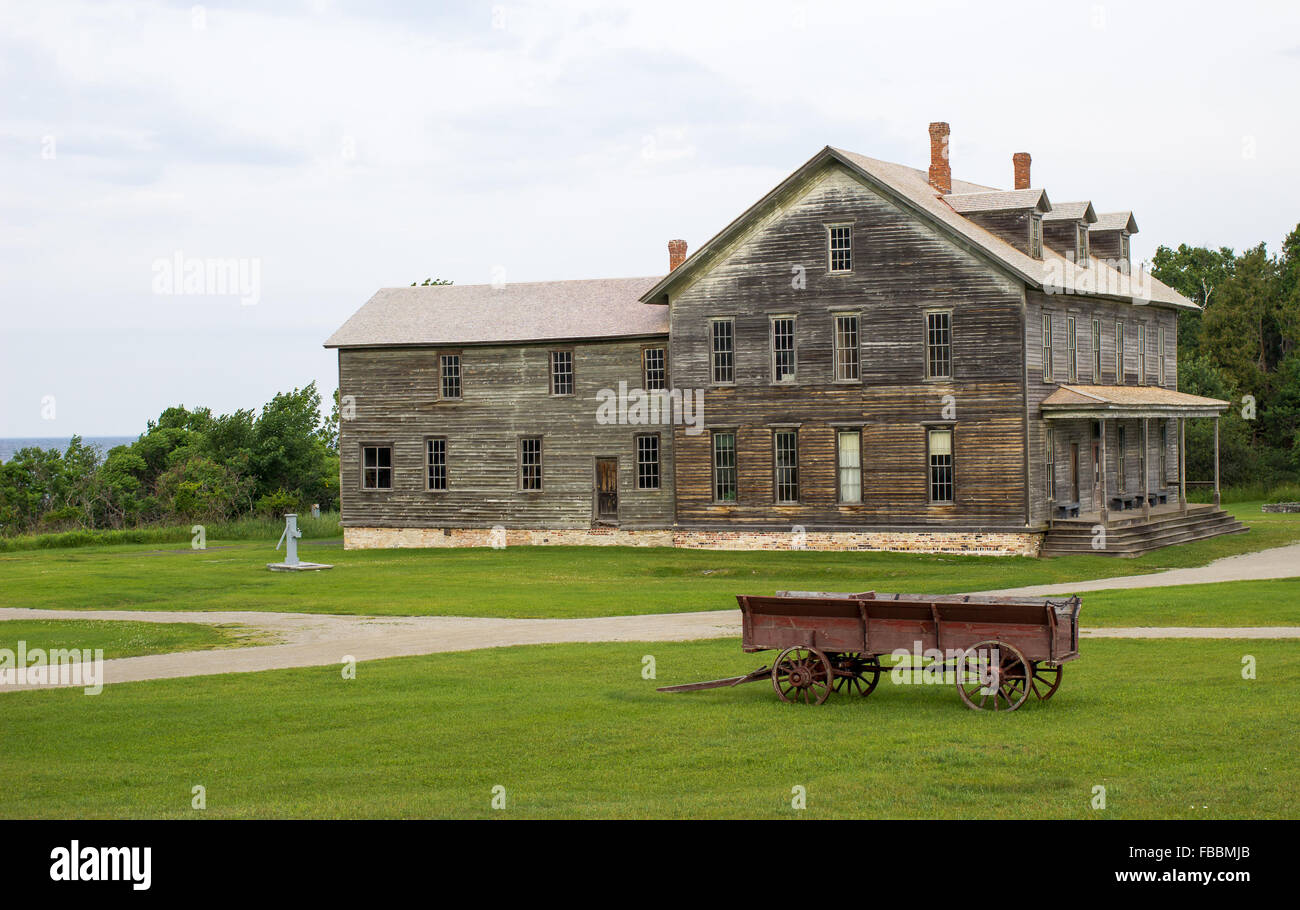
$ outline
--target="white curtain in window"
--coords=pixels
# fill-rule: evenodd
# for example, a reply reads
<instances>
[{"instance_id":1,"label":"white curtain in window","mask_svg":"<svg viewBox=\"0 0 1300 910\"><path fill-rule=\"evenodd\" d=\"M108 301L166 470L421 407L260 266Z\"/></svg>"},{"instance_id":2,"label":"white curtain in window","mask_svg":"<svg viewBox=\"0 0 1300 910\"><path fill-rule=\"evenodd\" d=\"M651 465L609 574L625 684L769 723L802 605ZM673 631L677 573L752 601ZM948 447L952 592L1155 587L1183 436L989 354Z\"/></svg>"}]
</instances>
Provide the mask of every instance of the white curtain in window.
<instances>
[{"instance_id":1,"label":"white curtain in window","mask_svg":"<svg viewBox=\"0 0 1300 910\"><path fill-rule=\"evenodd\" d=\"M842 500L848 502L858 502L861 498L861 470L859 433L853 432L845 432L838 435L838 457L840 469L840 495Z\"/></svg>"}]
</instances>

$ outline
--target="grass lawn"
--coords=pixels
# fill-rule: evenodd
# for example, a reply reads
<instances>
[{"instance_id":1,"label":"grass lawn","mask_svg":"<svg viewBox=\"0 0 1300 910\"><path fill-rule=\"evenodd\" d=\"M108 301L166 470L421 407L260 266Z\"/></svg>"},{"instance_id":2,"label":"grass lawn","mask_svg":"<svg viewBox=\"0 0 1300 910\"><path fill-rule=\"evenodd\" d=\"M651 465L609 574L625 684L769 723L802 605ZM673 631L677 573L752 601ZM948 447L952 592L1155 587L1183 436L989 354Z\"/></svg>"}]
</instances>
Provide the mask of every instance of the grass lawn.
<instances>
[{"instance_id":1,"label":"grass lawn","mask_svg":"<svg viewBox=\"0 0 1300 910\"><path fill-rule=\"evenodd\" d=\"M578 547L517 547L499 551L488 549L343 551L337 542L302 541L303 558L337 564L335 570L298 574L268 572L264 564L278 558L269 539L265 545L211 542L207 551L144 544L0 553L0 586L6 593L5 605L44 608L203 610L260 610L386 615L464 615L518 617L570 617L732 609L736 592L766 593L780 589L861 590L948 593L1142 573L1205 564L1217 558L1300 541L1300 515L1260 514L1258 502L1229 507L1251 526L1251 532L1173 547L1132 560L1089 555L1042 559L861 552L732 552L646 548Z\"/></svg>"},{"instance_id":2,"label":"grass lawn","mask_svg":"<svg viewBox=\"0 0 1300 910\"><path fill-rule=\"evenodd\" d=\"M130 621L79 620L24 620L0 620L0 648L16 650L18 641L25 641L28 651L36 648L103 649L105 659L111 659L185 651L217 649L274 643L274 637L260 630L236 625L215 625L199 623L153 623Z\"/></svg>"},{"instance_id":3,"label":"grass lawn","mask_svg":"<svg viewBox=\"0 0 1300 910\"><path fill-rule=\"evenodd\" d=\"M1300 626L1300 578L1089 592L1082 593L1081 626Z\"/></svg>"},{"instance_id":4,"label":"grass lawn","mask_svg":"<svg viewBox=\"0 0 1300 910\"><path fill-rule=\"evenodd\" d=\"M343 680L335 667L122 684L90 697L75 691L31 691L0 695L0 722L10 734L0 755L0 817L771 817L1292 818L1299 814L1300 650L1290 641L1085 641L1083 658L1069 667L1057 698L1005 715L965 710L952 687L882 684L869 699L835 696L821 708L782 704L766 683L679 695L656 694L653 687L748 671L765 655L742 655L735 641L525 647L363 663L355 680ZM659 680L641 679L642 655L656 657ZM806 787L807 811L791 809L791 787ZM1245 653L1257 658L1257 680L1240 677ZM206 787L207 810L191 809L193 786ZM507 809L490 809L493 786L505 787ZM1106 787L1106 810L1089 808L1096 786Z\"/></svg>"}]
</instances>

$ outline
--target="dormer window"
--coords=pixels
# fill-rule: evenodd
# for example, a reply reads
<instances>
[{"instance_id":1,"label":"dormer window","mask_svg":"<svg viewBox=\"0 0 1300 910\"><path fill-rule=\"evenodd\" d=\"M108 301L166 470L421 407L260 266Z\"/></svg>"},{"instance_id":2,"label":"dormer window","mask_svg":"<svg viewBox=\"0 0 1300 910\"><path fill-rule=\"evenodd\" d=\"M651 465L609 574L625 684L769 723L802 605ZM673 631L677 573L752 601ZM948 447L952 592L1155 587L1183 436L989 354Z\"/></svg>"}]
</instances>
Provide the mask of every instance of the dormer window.
<instances>
[{"instance_id":1,"label":"dormer window","mask_svg":"<svg viewBox=\"0 0 1300 910\"><path fill-rule=\"evenodd\" d=\"M1089 260L1089 247L1088 228L1086 224L1080 222L1076 227L1076 262L1082 267L1087 267Z\"/></svg>"},{"instance_id":2,"label":"dormer window","mask_svg":"<svg viewBox=\"0 0 1300 910\"><path fill-rule=\"evenodd\" d=\"M1041 216L1036 214L1029 217L1029 254L1032 258L1041 259L1043 255L1043 238L1042 221Z\"/></svg>"},{"instance_id":3,"label":"dormer window","mask_svg":"<svg viewBox=\"0 0 1300 910\"><path fill-rule=\"evenodd\" d=\"M852 270L851 225L846 224L828 226L828 267L830 272L848 272Z\"/></svg>"},{"instance_id":4,"label":"dormer window","mask_svg":"<svg viewBox=\"0 0 1300 910\"><path fill-rule=\"evenodd\" d=\"M1130 238L1129 233L1125 232L1120 235L1120 252L1121 260L1127 263L1131 261L1130 254Z\"/></svg>"}]
</instances>

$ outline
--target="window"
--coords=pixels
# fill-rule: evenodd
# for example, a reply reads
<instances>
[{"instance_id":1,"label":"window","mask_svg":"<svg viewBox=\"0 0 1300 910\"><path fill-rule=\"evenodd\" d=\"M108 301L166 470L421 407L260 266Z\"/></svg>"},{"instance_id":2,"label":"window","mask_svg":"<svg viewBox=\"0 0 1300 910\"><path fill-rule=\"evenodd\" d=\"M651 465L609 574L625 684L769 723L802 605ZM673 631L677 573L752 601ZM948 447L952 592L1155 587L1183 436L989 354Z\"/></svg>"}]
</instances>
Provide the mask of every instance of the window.
<instances>
[{"instance_id":1,"label":"window","mask_svg":"<svg viewBox=\"0 0 1300 910\"><path fill-rule=\"evenodd\" d=\"M392 460L392 450L390 446L363 446L362 471L362 488L369 490L391 490L393 477Z\"/></svg>"},{"instance_id":2,"label":"window","mask_svg":"<svg viewBox=\"0 0 1300 910\"><path fill-rule=\"evenodd\" d=\"M1126 231L1120 235L1120 254L1121 260L1125 263L1130 262L1130 236Z\"/></svg>"},{"instance_id":3,"label":"window","mask_svg":"<svg viewBox=\"0 0 1300 910\"><path fill-rule=\"evenodd\" d=\"M840 381L856 381L860 379L860 357L858 337L858 316L850 314L835 315L834 335L835 380Z\"/></svg>"},{"instance_id":4,"label":"window","mask_svg":"<svg viewBox=\"0 0 1300 910\"><path fill-rule=\"evenodd\" d=\"M829 225L828 229L829 271L834 272L846 272L852 270L851 225Z\"/></svg>"},{"instance_id":5,"label":"window","mask_svg":"<svg viewBox=\"0 0 1300 910\"><path fill-rule=\"evenodd\" d=\"M714 498L715 502L735 502L737 498L737 468L735 435L730 432L714 432L713 437L713 478Z\"/></svg>"},{"instance_id":6,"label":"window","mask_svg":"<svg viewBox=\"0 0 1300 910\"><path fill-rule=\"evenodd\" d=\"M1101 381L1102 362L1101 345L1101 320L1093 318L1091 325L1092 335L1092 382L1098 385Z\"/></svg>"},{"instance_id":7,"label":"window","mask_svg":"<svg viewBox=\"0 0 1300 910\"><path fill-rule=\"evenodd\" d=\"M553 351L550 355L550 391L552 395L562 396L574 394L574 367L572 351Z\"/></svg>"},{"instance_id":8,"label":"window","mask_svg":"<svg viewBox=\"0 0 1300 910\"><path fill-rule=\"evenodd\" d=\"M796 358L794 332L795 322L794 317L773 317L771 321L771 330L772 378L774 382L786 382L794 380L796 371Z\"/></svg>"},{"instance_id":9,"label":"window","mask_svg":"<svg viewBox=\"0 0 1300 910\"><path fill-rule=\"evenodd\" d=\"M1043 254L1042 219L1040 215L1031 215L1029 221L1029 254L1032 258L1041 259Z\"/></svg>"},{"instance_id":10,"label":"window","mask_svg":"<svg viewBox=\"0 0 1300 910\"><path fill-rule=\"evenodd\" d=\"M440 356L440 375L441 397L445 399L461 399L461 366L459 354L445 354Z\"/></svg>"},{"instance_id":11,"label":"window","mask_svg":"<svg viewBox=\"0 0 1300 910\"><path fill-rule=\"evenodd\" d=\"M1146 346L1146 327L1144 323L1139 323L1137 327L1138 371L1138 381L1139 385L1145 385L1147 380L1147 362L1148 354Z\"/></svg>"},{"instance_id":12,"label":"window","mask_svg":"<svg viewBox=\"0 0 1300 910\"><path fill-rule=\"evenodd\" d=\"M1049 382L1053 380L1054 376L1052 337L1052 322L1050 313L1043 313L1042 318L1042 326L1041 335L1043 380Z\"/></svg>"},{"instance_id":13,"label":"window","mask_svg":"<svg viewBox=\"0 0 1300 910\"><path fill-rule=\"evenodd\" d=\"M927 378L951 378L952 373L951 352L951 316L949 312L938 311L926 313L926 334L927 356L926 364Z\"/></svg>"},{"instance_id":14,"label":"window","mask_svg":"<svg viewBox=\"0 0 1300 910\"><path fill-rule=\"evenodd\" d=\"M1159 474L1164 484L1170 483L1172 474L1169 467L1168 450L1168 435L1169 425L1168 421L1162 421L1160 425L1159 440L1159 456L1161 465Z\"/></svg>"},{"instance_id":15,"label":"window","mask_svg":"<svg viewBox=\"0 0 1300 910\"><path fill-rule=\"evenodd\" d=\"M1076 225L1076 249L1077 251L1076 260L1079 266L1084 268L1088 267L1090 254L1088 229L1086 224L1081 222Z\"/></svg>"},{"instance_id":16,"label":"window","mask_svg":"<svg viewBox=\"0 0 1300 910\"><path fill-rule=\"evenodd\" d=\"M1136 492L1141 493L1146 489L1149 482L1147 442L1146 435L1143 433L1139 447L1139 457L1138 459L1140 471Z\"/></svg>"},{"instance_id":17,"label":"window","mask_svg":"<svg viewBox=\"0 0 1300 910\"><path fill-rule=\"evenodd\" d=\"M1076 382L1078 377L1077 356L1077 335L1076 318L1071 316L1066 319L1067 339L1067 377L1069 382Z\"/></svg>"},{"instance_id":18,"label":"window","mask_svg":"<svg viewBox=\"0 0 1300 910\"><path fill-rule=\"evenodd\" d=\"M1164 327L1159 327L1157 331L1157 368L1158 382L1160 386L1164 386L1166 382L1166 339Z\"/></svg>"},{"instance_id":19,"label":"window","mask_svg":"<svg viewBox=\"0 0 1300 910\"><path fill-rule=\"evenodd\" d=\"M524 491L542 491L542 437L525 437L520 439L520 488Z\"/></svg>"},{"instance_id":20,"label":"window","mask_svg":"<svg viewBox=\"0 0 1300 910\"><path fill-rule=\"evenodd\" d=\"M779 430L774 432L775 495L777 503L797 503L799 499L798 470L798 454L797 431L789 430Z\"/></svg>"},{"instance_id":21,"label":"window","mask_svg":"<svg viewBox=\"0 0 1300 910\"><path fill-rule=\"evenodd\" d=\"M447 462L447 442L445 438L434 437L426 440L427 489L431 491L446 491L448 487Z\"/></svg>"},{"instance_id":22,"label":"window","mask_svg":"<svg viewBox=\"0 0 1300 910\"><path fill-rule=\"evenodd\" d=\"M1125 368L1124 357L1125 353L1124 322L1116 322L1115 331L1115 359L1116 385L1123 385L1125 382Z\"/></svg>"},{"instance_id":23,"label":"window","mask_svg":"<svg viewBox=\"0 0 1300 910\"><path fill-rule=\"evenodd\" d=\"M664 348L647 348L642 351L643 379L643 389L648 390L662 390L666 388L666 352Z\"/></svg>"},{"instance_id":24,"label":"window","mask_svg":"<svg viewBox=\"0 0 1300 910\"><path fill-rule=\"evenodd\" d=\"M1125 427L1120 423L1117 427L1117 488L1120 493L1126 492L1126 461L1127 453L1126 448L1127 444Z\"/></svg>"},{"instance_id":25,"label":"window","mask_svg":"<svg viewBox=\"0 0 1300 910\"><path fill-rule=\"evenodd\" d=\"M929 498L932 503L952 503L954 494L952 440L952 428L931 429L928 434L929 478Z\"/></svg>"},{"instance_id":26,"label":"window","mask_svg":"<svg viewBox=\"0 0 1300 910\"><path fill-rule=\"evenodd\" d=\"M1056 473L1056 464L1054 438L1053 430L1049 426L1045 432L1045 455L1046 477L1046 494L1049 502L1055 501L1056 495L1055 477Z\"/></svg>"},{"instance_id":27,"label":"window","mask_svg":"<svg viewBox=\"0 0 1300 910\"><path fill-rule=\"evenodd\" d=\"M658 435L644 435L636 437L637 469L637 488L643 490L658 490L660 486L660 463L659 448L660 440Z\"/></svg>"},{"instance_id":28,"label":"window","mask_svg":"<svg viewBox=\"0 0 1300 910\"><path fill-rule=\"evenodd\" d=\"M861 432L856 430L838 430L837 435L838 492L839 501L843 503L858 503L862 501L861 473Z\"/></svg>"},{"instance_id":29,"label":"window","mask_svg":"<svg viewBox=\"0 0 1300 910\"><path fill-rule=\"evenodd\" d=\"M711 329L712 348L711 357L711 375L713 384L729 384L734 382L734 319L713 319Z\"/></svg>"}]
</instances>

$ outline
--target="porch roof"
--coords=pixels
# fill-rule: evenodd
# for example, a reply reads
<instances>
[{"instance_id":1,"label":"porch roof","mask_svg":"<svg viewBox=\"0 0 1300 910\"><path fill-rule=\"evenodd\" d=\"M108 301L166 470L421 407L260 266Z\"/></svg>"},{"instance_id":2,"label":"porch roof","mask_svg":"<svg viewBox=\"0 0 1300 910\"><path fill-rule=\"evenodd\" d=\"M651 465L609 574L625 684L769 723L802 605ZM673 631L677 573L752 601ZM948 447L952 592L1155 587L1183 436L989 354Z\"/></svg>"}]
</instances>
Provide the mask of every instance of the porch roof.
<instances>
[{"instance_id":1,"label":"porch roof","mask_svg":"<svg viewBox=\"0 0 1300 910\"><path fill-rule=\"evenodd\" d=\"M1062 385L1041 403L1042 415L1045 419L1177 417L1216 417L1228 406L1228 402L1189 394L1155 386L1073 385Z\"/></svg>"}]
</instances>

